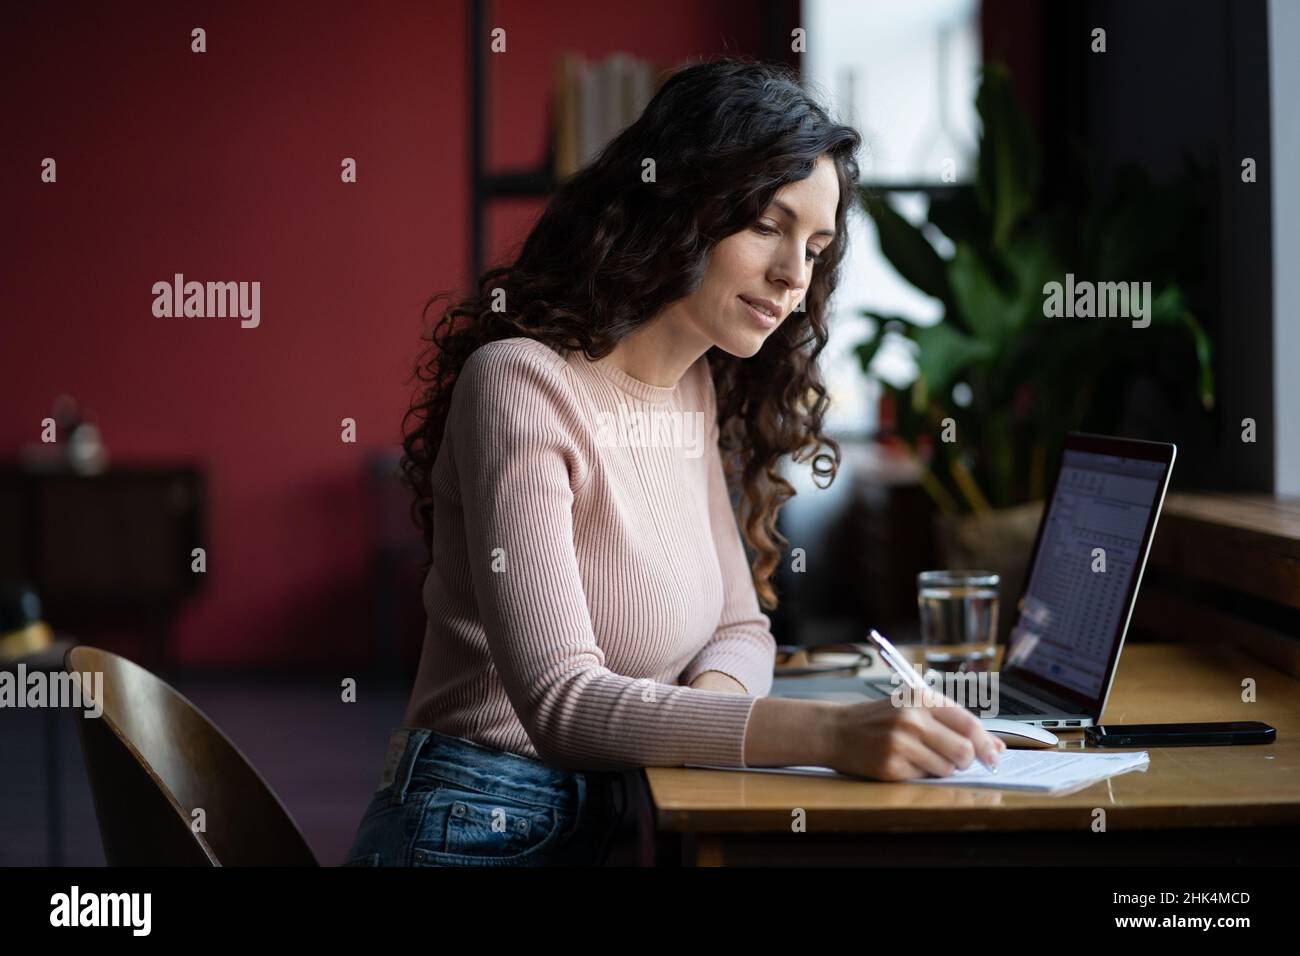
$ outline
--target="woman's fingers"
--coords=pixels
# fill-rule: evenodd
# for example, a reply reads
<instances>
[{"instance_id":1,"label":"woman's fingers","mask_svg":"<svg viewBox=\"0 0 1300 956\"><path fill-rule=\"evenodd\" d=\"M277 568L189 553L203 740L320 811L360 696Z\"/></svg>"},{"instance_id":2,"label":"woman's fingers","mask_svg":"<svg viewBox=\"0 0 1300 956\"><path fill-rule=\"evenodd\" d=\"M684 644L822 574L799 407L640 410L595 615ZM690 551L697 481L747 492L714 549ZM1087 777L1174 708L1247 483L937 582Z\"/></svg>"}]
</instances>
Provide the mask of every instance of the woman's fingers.
<instances>
[{"instance_id":1,"label":"woman's fingers","mask_svg":"<svg viewBox=\"0 0 1300 956\"><path fill-rule=\"evenodd\" d=\"M926 743L941 759L957 768L964 769L976 758L995 766L1004 747L999 746L1000 742L985 730L976 717L951 699L926 686L914 698L920 705L916 709L932 718L928 723Z\"/></svg>"},{"instance_id":2,"label":"woman's fingers","mask_svg":"<svg viewBox=\"0 0 1300 956\"><path fill-rule=\"evenodd\" d=\"M927 708L935 719L970 741L975 750L976 756L984 758L994 757L1005 749L1005 745L986 730L976 716L949 698L931 691L931 696L923 699L933 701Z\"/></svg>"},{"instance_id":3,"label":"woman's fingers","mask_svg":"<svg viewBox=\"0 0 1300 956\"><path fill-rule=\"evenodd\" d=\"M926 775L926 771L919 768L900 753L890 758L886 766L883 780L902 781L912 780Z\"/></svg>"},{"instance_id":4,"label":"woman's fingers","mask_svg":"<svg viewBox=\"0 0 1300 956\"><path fill-rule=\"evenodd\" d=\"M960 733L936 718L931 723L922 742L957 769L967 769L980 754L976 751L974 742L968 737Z\"/></svg>"},{"instance_id":5,"label":"woman's fingers","mask_svg":"<svg viewBox=\"0 0 1300 956\"><path fill-rule=\"evenodd\" d=\"M899 746L899 755L926 774L938 777L947 777L958 769L955 761L951 761L943 754L935 750L930 735L938 726L931 722L929 728L921 735L907 735Z\"/></svg>"}]
</instances>

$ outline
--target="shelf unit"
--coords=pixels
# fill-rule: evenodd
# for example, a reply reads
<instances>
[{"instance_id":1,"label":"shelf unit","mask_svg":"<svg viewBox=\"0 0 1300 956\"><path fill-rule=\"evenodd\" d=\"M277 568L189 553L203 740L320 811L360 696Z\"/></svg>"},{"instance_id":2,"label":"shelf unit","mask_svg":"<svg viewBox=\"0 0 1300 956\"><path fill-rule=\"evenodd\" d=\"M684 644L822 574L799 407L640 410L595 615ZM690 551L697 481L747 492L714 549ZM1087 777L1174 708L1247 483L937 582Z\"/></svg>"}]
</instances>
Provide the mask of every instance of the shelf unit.
<instances>
[{"instance_id":1,"label":"shelf unit","mask_svg":"<svg viewBox=\"0 0 1300 956\"><path fill-rule=\"evenodd\" d=\"M467 29L470 103L470 263L469 290L473 292L485 266L486 215L488 204L500 198L541 198L551 194L556 184L550 161L553 145L549 146L541 169L494 172L486 170L488 150L488 125L486 113L488 104L487 35L490 0L468 0ZM797 0L759 0L763 29L763 59L788 63L797 69L799 62L789 53L783 23L797 21Z\"/></svg>"}]
</instances>

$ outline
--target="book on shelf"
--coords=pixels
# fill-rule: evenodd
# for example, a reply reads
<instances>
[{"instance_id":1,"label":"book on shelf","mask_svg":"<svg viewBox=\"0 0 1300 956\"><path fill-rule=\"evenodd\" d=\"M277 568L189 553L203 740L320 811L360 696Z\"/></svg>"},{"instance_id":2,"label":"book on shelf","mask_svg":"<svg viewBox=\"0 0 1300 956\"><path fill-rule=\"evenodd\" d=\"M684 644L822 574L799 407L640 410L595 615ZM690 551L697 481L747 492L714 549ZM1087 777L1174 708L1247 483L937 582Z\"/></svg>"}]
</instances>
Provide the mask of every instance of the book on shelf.
<instances>
[{"instance_id":1,"label":"book on shelf","mask_svg":"<svg viewBox=\"0 0 1300 956\"><path fill-rule=\"evenodd\" d=\"M655 63L618 51L600 60L590 60L579 53L565 52L555 62L551 136L554 147L552 171L557 181L562 181L595 158L612 139L637 119L667 76Z\"/></svg>"}]
</instances>

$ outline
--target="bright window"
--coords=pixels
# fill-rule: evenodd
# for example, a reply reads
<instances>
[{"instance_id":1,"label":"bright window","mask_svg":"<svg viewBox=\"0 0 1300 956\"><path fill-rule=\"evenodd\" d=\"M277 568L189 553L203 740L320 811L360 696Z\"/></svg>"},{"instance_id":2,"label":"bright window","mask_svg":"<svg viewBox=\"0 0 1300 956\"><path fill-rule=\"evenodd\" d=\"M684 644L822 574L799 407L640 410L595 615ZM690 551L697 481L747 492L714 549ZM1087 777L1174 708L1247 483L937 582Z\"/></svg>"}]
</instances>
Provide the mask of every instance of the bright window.
<instances>
[{"instance_id":1,"label":"bright window","mask_svg":"<svg viewBox=\"0 0 1300 956\"><path fill-rule=\"evenodd\" d=\"M809 46L803 60L804 85L829 105L835 118L856 127L865 140L858 158L863 182L877 188L970 181L974 174L979 124L974 105L980 65L979 0L899 0L893 3L858 0L805 0L803 7ZM866 215L853 215L849 223L849 248L832 306L830 341L822 356L822 369L832 400L826 426L835 437L862 437L875 433L879 389L864 376L853 349L872 332L872 322L858 314L864 308L938 322L942 305L904 282L881 255L873 226ZM872 368L892 382L903 385L916 375L909 348L900 340L885 343ZM925 192L890 192L889 199L907 218L920 223L929 205ZM943 236L934 236L937 249L946 255Z\"/></svg>"}]
</instances>

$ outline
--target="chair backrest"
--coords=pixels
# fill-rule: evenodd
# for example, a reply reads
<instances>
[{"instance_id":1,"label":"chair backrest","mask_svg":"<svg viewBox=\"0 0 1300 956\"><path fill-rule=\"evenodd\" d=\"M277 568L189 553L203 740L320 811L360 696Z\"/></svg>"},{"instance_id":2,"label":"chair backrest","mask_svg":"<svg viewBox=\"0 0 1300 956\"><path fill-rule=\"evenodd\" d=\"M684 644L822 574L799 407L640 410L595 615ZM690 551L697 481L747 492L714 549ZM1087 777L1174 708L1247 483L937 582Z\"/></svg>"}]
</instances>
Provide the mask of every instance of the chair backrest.
<instances>
[{"instance_id":1,"label":"chair backrest","mask_svg":"<svg viewBox=\"0 0 1300 956\"><path fill-rule=\"evenodd\" d=\"M244 755L198 708L160 678L123 657L92 647L80 645L69 650L64 661L69 673L101 673L98 684L83 683L84 688L98 687L103 709L99 718L76 711L80 739L107 862L111 866L232 866L265 865L316 866L317 861L291 816Z\"/></svg>"}]
</instances>

